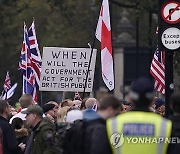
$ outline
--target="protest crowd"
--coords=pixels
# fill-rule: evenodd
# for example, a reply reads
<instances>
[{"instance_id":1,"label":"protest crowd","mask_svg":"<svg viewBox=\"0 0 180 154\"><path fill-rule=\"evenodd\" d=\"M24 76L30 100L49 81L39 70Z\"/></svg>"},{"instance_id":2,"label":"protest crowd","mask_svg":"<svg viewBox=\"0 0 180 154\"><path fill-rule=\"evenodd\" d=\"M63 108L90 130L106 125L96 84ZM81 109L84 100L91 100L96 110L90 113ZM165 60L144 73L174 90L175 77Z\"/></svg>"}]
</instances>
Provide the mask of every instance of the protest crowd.
<instances>
[{"instance_id":1,"label":"protest crowd","mask_svg":"<svg viewBox=\"0 0 180 154\"><path fill-rule=\"evenodd\" d=\"M154 79L154 82L148 78L142 77L133 80L125 100L108 93L115 89L114 68L111 33L109 5L109 0L103 0L95 34L96 39L101 43L101 70L102 78L109 91L100 99L90 97L84 98L85 92L94 92L93 88L96 56L96 49L88 43L89 48L77 48L43 47L43 60L42 60L36 37L34 20L28 29L24 21L24 29L23 42L19 64L19 68L22 78L22 94L18 101L21 107L14 107L8 103L8 99L13 95L18 83L15 83L12 88L8 70L4 85L4 90L0 98L0 154L180 154L180 91L172 88L174 91L166 103L163 98L168 95L168 91L165 96L165 85L165 73L164 50L156 48L150 69L150 73ZM68 98L58 102L52 100L48 102L38 102L38 91L60 91L64 92L69 91L74 92L76 91L74 99ZM175 8L170 8L169 14L166 18L171 18L172 14L178 13L179 2ZM155 91L155 90L163 95L160 99ZM167 117L167 110L171 109L172 113ZM79 92L83 92L83 98L81 98ZM178 40L173 40L173 42L178 42Z\"/></svg>"},{"instance_id":2,"label":"protest crowd","mask_svg":"<svg viewBox=\"0 0 180 154\"><path fill-rule=\"evenodd\" d=\"M154 87L150 80L145 78L140 78L132 82L128 97L128 101L124 101L117 98L112 95L107 95L98 100L95 98L86 98L82 100L79 95L76 95L74 100L66 99L59 103L52 101L46 103L42 106L40 106L35 102L30 94L24 94L19 98L20 109L10 106L6 100L0 100L0 154L59 154L76 154L106 154L125 153L129 154L133 153L166 154L178 154L180 151L180 143L170 142L163 142L133 143L135 142L127 143L129 136L136 138L151 137L151 138L166 137L170 138L175 137L179 139L180 137L180 92L175 92L171 97L171 107L174 113L169 119L164 118L164 113L165 103L162 99L154 97Z\"/></svg>"}]
</instances>

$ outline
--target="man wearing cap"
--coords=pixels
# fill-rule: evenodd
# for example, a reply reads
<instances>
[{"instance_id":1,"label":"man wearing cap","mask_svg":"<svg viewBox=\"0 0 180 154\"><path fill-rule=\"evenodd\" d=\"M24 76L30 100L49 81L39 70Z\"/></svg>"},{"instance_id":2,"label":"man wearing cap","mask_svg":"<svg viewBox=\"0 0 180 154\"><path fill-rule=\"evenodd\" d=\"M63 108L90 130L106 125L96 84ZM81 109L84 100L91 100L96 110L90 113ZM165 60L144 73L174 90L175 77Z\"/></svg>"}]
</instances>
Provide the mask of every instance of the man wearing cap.
<instances>
[{"instance_id":1,"label":"man wearing cap","mask_svg":"<svg viewBox=\"0 0 180 154\"><path fill-rule=\"evenodd\" d=\"M154 102L155 100L155 107L156 113L157 113L163 116L165 115L165 101L160 98L155 98Z\"/></svg>"},{"instance_id":2,"label":"man wearing cap","mask_svg":"<svg viewBox=\"0 0 180 154\"><path fill-rule=\"evenodd\" d=\"M53 104L45 104L42 106L43 112L46 116L46 117L50 119L51 122L55 123L56 119L56 117L54 109L55 105Z\"/></svg>"},{"instance_id":3,"label":"man wearing cap","mask_svg":"<svg viewBox=\"0 0 180 154\"><path fill-rule=\"evenodd\" d=\"M150 107L154 97L153 92L154 88L153 84L149 79L145 78L139 78L133 82L131 86L131 90L129 94L132 104L133 108L131 111L123 113L114 118L108 119L106 123L107 134L103 134L106 136L107 135L111 148L112 153L115 154L119 153L124 154L165 154L167 151L168 143L162 142L159 143L153 142L153 139L157 141L158 137L166 138L164 137L170 137L172 124L169 120L166 119L161 116L150 111L149 107ZM102 153L107 154L107 150L99 152ZM96 146L101 146L100 144ZM106 145L103 146L106 147Z\"/></svg>"},{"instance_id":4,"label":"man wearing cap","mask_svg":"<svg viewBox=\"0 0 180 154\"><path fill-rule=\"evenodd\" d=\"M59 104L57 102L53 101L50 101L46 104L51 104L55 105L53 109L54 111L54 115L55 115L54 119L57 123L57 113L59 109Z\"/></svg>"},{"instance_id":5,"label":"man wearing cap","mask_svg":"<svg viewBox=\"0 0 180 154\"><path fill-rule=\"evenodd\" d=\"M29 127L32 128L32 132L28 140L27 145L25 150L25 154L42 154L44 153L49 154L53 154L55 153L54 142L54 137L55 127L52 122L51 122L47 119L43 118L43 111L41 107L37 105L34 105L29 107L28 106L27 110L22 112L24 114L26 114L26 122Z\"/></svg>"}]
</instances>

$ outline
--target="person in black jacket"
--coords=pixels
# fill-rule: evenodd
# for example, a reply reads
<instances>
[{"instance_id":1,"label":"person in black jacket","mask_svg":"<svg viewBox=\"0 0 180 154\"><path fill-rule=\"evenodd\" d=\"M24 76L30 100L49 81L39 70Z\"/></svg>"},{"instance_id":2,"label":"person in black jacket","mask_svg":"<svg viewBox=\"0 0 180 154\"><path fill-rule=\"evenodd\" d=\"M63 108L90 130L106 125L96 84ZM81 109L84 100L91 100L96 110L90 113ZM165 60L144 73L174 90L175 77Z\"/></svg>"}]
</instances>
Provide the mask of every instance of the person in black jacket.
<instances>
[{"instance_id":1,"label":"person in black jacket","mask_svg":"<svg viewBox=\"0 0 180 154\"><path fill-rule=\"evenodd\" d=\"M3 154L19 154L19 151L20 153L22 148L22 151L25 147L25 145L23 144L21 144L18 146L17 138L16 140L15 133L13 127L9 123L7 119L9 118L10 114L10 110L8 102L4 100L0 100L0 126L2 130L3 140Z\"/></svg>"},{"instance_id":2,"label":"person in black jacket","mask_svg":"<svg viewBox=\"0 0 180 154\"><path fill-rule=\"evenodd\" d=\"M85 130L84 147L84 154L88 154L101 153L102 149L108 153L111 152L111 147L110 149L108 138L104 137L104 134L106 134L106 119L113 117L120 113L123 109L122 106L122 102L118 99L112 95L107 95L100 100L99 104L99 108L96 114L97 114L97 116L96 118L92 120L92 114L88 116L84 115L86 122L87 120L87 125ZM108 145L106 146L100 146L97 144L102 143L99 145ZM85 112L85 114L89 113L87 112ZM100 139L103 138L103 140ZM88 118L89 116L89 120Z\"/></svg>"},{"instance_id":3,"label":"person in black jacket","mask_svg":"<svg viewBox=\"0 0 180 154\"><path fill-rule=\"evenodd\" d=\"M176 92L174 92L171 96L170 100L171 104L171 108L173 111L173 115L168 118L172 121L172 133L171 137L176 138L179 140L180 140L180 91ZM169 146L168 150L168 154L179 154L180 150L180 144L178 143L171 143Z\"/></svg>"}]
</instances>

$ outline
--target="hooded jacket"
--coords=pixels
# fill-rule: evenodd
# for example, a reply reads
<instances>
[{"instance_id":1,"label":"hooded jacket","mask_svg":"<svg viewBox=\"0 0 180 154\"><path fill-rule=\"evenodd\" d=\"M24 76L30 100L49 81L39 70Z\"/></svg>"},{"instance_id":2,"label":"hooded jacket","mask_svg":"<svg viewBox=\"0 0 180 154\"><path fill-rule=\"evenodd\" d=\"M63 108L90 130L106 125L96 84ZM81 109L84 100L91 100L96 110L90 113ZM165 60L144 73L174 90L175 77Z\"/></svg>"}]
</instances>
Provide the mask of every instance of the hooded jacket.
<instances>
[{"instance_id":1,"label":"hooded jacket","mask_svg":"<svg viewBox=\"0 0 180 154\"><path fill-rule=\"evenodd\" d=\"M23 127L24 128L19 129L15 129L15 134L18 141L18 144L22 143L26 144L27 142L28 133L28 129Z\"/></svg>"},{"instance_id":2,"label":"hooded jacket","mask_svg":"<svg viewBox=\"0 0 180 154\"><path fill-rule=\"evenodd\" d=\"M33 139L31 147L31 154L55 154L56 152L56 148L54 146L54 141L55 129L55 125L51 122L45 118L38 124L37 123L37 127L34 129L33 130Z\"/></svg>"}]
</instances>

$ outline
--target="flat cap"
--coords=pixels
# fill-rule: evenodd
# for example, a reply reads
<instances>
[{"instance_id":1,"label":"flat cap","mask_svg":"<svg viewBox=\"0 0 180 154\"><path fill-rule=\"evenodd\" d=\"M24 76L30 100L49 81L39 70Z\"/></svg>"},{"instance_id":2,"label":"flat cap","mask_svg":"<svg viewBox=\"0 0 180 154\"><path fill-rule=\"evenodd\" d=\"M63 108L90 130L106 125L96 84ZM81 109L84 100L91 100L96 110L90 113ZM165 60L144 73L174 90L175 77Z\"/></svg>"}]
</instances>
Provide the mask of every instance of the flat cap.
<instances>
[{"instance_id":1,"label":"flat cap","mask_svg":"<svg viewBox=\"0 0 180 154\"><path fill-rule=\"evenodd\" d=\"M42 116L43 114L43 109L38 105L33 105L29 107L28 106L27 110L21 112L21 113L26 114L36 114Z\"/></svg>"}]
</instances>

